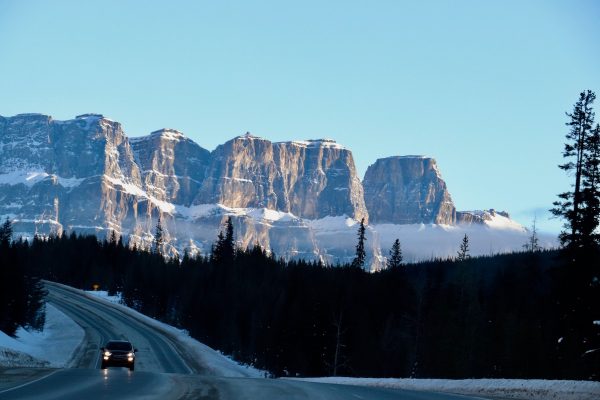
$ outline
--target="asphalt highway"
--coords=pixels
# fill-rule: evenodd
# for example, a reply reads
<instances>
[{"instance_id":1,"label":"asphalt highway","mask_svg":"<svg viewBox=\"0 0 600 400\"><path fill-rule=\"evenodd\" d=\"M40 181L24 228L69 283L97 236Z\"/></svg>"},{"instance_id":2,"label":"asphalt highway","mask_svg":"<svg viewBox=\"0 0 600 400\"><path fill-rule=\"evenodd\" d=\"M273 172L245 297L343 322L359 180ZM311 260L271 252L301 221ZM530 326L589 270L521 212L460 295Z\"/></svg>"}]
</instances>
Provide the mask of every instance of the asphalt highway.
<instances>
[{"instance_id":1,"label":"asphalt highway","mask_svg":"<svg viewBox=\"0 0 600 400\"><path fill-rule=\"evenodd\" d=\"M212 375L200 360L193 359L183 345L167 333L110 305L89 297L80 291L53 283L47 283L48 301L65 313L84 329L85 337L69 364L70 368L60 369L44 369L18 368L0 369L0 400L23 400L42 399L46 400L151 399L256 400L301 399L343 400L347 399L406 400L465 400L474 398L446 394L315 383L281 379L225 378ZM100 348L110 339L127 339L139 350L136 354L136 369L132 372L124 368L100 369Z\"/></svg>"}]
</instances>

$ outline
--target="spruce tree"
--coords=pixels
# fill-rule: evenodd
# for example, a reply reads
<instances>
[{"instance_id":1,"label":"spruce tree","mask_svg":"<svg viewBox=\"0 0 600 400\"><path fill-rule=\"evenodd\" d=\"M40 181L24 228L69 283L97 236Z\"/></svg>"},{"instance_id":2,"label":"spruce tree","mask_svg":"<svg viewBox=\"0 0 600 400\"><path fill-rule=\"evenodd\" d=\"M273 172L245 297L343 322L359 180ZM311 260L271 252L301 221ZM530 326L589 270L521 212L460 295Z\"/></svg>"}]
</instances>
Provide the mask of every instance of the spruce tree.
<instances>
[{"instance_id":1,"label":"spruce tree","mask_svg":"<svg viewBox=\"0 0 600 400\"><path fill-rule=\"evenodd\" d=\"M231 217L228 217L226 222L225 233L225 238L223 244L223 252L224 260L228 261L228 262L233 260L235 250L234 243L234 231Z\"/></svg>"},{"instance_id":2,"label":"spruce tree","mask_svg":"<svg viewBox=\"0 0 600 400\"><path fill-rule=\"evenodd\" d=\"M162 249L164 242L164 234L160 215L159 213L157 224L155 230L155 232L153 244L153 252L158 254L162 254Z\"/></svg>"},{"instance_id":3,"label":"spruce tree","mask_svg":"<svg viewBox=\"0 0 600 400\"><path fill-rule=\"evenodd\" d=\"M225 224L225 233L221 230L218 235L217 242L213 245L212 258L213 262L218 264L223 263L229 263L233 261L235 249L234 244L234 232L231 217L228 217Z\"/></svg>"},{"instance_id":4,"label":"spruce tree","mask_svg":"<svg viewBox=\"0 0 600 400\"><path fill-rule=\"evenodd\" d=\"M463 238L458 252L457 253L457 261L464 261L470 258L469 251L469 239L466 233Z\"/></svg>"},{"instance_id":5,"label":"spruce tree","mask_svg":"<svg viewBox=\"0 0 600 400\"><path fill-rule=\"evenodd\" d=\"M365 264L366 257L365 246L364 242L366 241L365 233L366 229L364 223L364 218L362 218L360 224L358 231L358 242L356 246L356 253L355 257L352 262L352 266L356 268L363 268Z\"/></svg>"},{"instance_id":6,"label":"spruce tree","mask_svg":"<svg viewBox=\"0 0 600 400\"><path fill-rule=\"evenodd\" d=\"M0 244L9 244L12 238L13 229L12 228L12 223L7 217L5 221L0 227Z\"/></svg>"},{"instance_id":7,"label":"spruce tree","mask_svg":"<svg viewBox=\"0 0 600 400\"><path fill-rule=\"evenodd\" d=\"M598 241L595 232L598 226L598 202L599 198L598 189L598 154L599 150L598 129L593 127L595 115L592 108L593 103L596 97L594 92L588 90L581 93L579 99L574 106L573 112L566 115L571 119L565 124L571 128L566 136L567 141L564 146L563 156L567 161L558 167L573 175L575 179L571 190L558 195L559 199L553 203L554 208L550 210L553 214L566 220L564 228L559 237L562 245L572 249L585 249Z\"/></svg>"},{"instance_id":8,"label":"spruce tree","mask_svg":"<svg viewBox=\"0 0 600 400\"><path fill-rule=\"evenodd\" d=\"M528 252L533 252L540 251L541 249L539 245L539 240L537 232L536 223L536 218L534 218L531 229L531 234L528 239L528 240L523 246L524 250Z\"/></svg>"},{"instance_id":9,"label":"spruce tree","mask_svg":"<svg viewBox=\"0 0 600 400\"><path fill-rule=\"evenodd\" d=\"M213 244L211 254L211 259L213 263L218 264L222 262L223 258L223 252L225 237L222 230L218 234L216 243Z\"/></svg>"},{"instance_id":10,"label":"spruce tree","mask_svg":"<svg viewBox=\"0 0 600 400\"><path fill-rule=\"evenodd\" d=\"M387 261L387 268L389 269L401 267L403 259L401 247L399 239L396 239L393 244L391 249L390 250L390 257Z\"/></svg>"},{"instance_id":11,"label":"spruce tree","mask_svg":"<svg viewBox=\"0 0 600 400\"><path fill-rule=\"evenodd\" d=\"M600 234L597 229L600 224L600 126L598 123L587 138L585 143L586 155L584 162L582 173L582 202L584 206L582 213L581 231L583 239L583 245L588 248L596 248L600 242Z\"/></svg>"}]
</instances>

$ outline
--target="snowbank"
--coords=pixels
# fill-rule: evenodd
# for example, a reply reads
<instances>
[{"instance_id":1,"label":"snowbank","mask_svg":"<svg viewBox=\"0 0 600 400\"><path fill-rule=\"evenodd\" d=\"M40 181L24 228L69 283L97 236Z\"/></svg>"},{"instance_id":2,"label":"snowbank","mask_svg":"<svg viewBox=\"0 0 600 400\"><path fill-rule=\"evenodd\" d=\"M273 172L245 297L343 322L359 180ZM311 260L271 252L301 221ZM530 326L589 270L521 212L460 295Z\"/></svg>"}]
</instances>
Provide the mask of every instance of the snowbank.
<instances>
[{"instance_id":1,"label":"snowbank","mask_svg":"<svg viewBox=\"0 0 600 400\"><path fill-rule=\"evenodd\" d=\"M92 297L101 302L109 303L123 312L165 333L177 341L194 358L199 359L206 368L212 371L215 375L225 377L248 377L257 378L265 376L265 372L252 367L239 364L221 353L198 341L190 337L185 330L179 329L151 318L119 303L120 296L108 296L106 291L89 291L85 292L88 297Z\"/></svg>"},{"instance_id":2,"label":"snowbank","mask_svg":"<svg viewBox=\"0 0 600 400\"><path fill-rule=\"evenodd\" d=\"M63 313L50 304L46 304L46 319L43 331L28 331L20 327L16 333L16 338L12 338L0 331L0 366L9 367L67 367L74 352L84 338L84 330Z\"/></svg>"},{"instance_id":3,"label":"snowbank","mask_svg":"<svg viewBox=\"0 0 600 400\"><path fill-rule=\"evenodd\" d=\"M290 379L322 383L341 384L396 389L424 391L443 392L475 396L481 396L510 399L547 400L596 400L600 398L600 382L584 381L546 380L500 379L469 379L461 380L439 379L412 379L325 377L323 378L285 378Z\"/></svg>"}]
</instances>

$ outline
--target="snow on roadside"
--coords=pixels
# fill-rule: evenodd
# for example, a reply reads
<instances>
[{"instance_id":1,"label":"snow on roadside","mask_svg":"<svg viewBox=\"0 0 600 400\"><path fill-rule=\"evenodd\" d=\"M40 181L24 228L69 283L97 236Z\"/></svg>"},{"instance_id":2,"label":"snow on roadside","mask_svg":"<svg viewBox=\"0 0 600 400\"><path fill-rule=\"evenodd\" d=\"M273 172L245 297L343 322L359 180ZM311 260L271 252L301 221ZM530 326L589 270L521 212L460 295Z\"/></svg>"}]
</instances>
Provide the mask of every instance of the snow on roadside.
<instances>
[{"instance_id":1,"label":"snow on roadside","mask_svg":"<svg viewBox=\"0 0 600 400\"><path fill-rule=\"evenodd\" d=\"M47 303L46 308L46 319L43 331L29 331L23 328L18 328L15 339L0 331L0 366L7 367L66 367L76 349L84 338L84 332L82 328L58 309Z\"/></svg>"},{"instance_id":2,"label":"snow on roadside","mask_svg":"<svg viewBox=\"0 0 600 400\"><path fill-rule=\"evenodd\" d=\"M462 380L440 379L413 379L325 377L323 378L285 378L289 379L313 382L364 386L393 389L400 389L421 391L444 392L465 395L498 397L508 399L548 400L597 400L600 396L600 382L587 381L506 379L468 379Z\"/></svg>"},{"instance_id":3,"label":"snow on roadside","mask_svg":"<svg viewBox=\"0 0 600 400\"><path fill-rule=\"evenodd\" d=\"M265 372L250 366L242 365L204 344L190 337L186 330L179 329L156 320L138 312L120 303L120 296L108 296L107 291L86 291L85 293L88 297L92 297L99 301L111 304L134 318L142 321L161 331L166 333L177 340L181 345L189 351L194 358L199 359L206 368L212 371L215 375L225 377L241 377L258 378L266 376Z\"/></svg>"},{"instance_id":4,"label":"snow on roadside","mask_svg":"<svg viewBox=\"0 0 600 400\"><path fill-rule=\"evenodd\" d=\"M104 300L114 304L122 304L121 298L120 294L109 296L107 291L104 291L98 290L96 291L85 291L85 292L98 298L104 299Z\"/></svg>"}]
</instances>

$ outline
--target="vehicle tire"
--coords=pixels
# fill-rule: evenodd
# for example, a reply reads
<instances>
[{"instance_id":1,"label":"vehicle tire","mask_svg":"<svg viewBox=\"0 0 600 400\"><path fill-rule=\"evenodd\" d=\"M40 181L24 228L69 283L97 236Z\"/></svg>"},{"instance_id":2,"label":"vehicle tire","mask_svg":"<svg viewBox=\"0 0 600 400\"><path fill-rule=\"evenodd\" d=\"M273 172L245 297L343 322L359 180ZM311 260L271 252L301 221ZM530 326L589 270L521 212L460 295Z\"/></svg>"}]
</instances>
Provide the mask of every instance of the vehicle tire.
<instances>
[{"instance_id":1,"label":"vehicle tire","mask_svg":"<svg viewBox=\"0 0 600 400\"><path fill-rule=\"evenodd\" d=\"M102 363L101 365L101 369L106 369L107 367L105 363Z\"/></svg>"}]
</instances>

